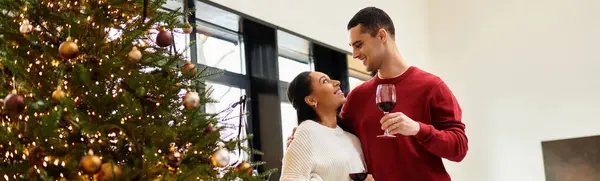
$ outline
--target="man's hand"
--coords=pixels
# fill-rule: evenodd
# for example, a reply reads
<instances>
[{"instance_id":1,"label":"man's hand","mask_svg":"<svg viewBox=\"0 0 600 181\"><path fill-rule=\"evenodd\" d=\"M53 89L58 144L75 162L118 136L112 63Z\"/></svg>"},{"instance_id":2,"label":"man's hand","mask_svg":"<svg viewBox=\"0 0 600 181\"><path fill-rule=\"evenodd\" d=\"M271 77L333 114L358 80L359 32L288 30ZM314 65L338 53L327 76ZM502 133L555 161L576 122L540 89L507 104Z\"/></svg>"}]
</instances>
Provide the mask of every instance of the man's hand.
<instances>
[{"instance_id":1,"label":"man's hand","mask_svg":"<svg viewBox=\"0 0 600 181\"><path fill-rule=\"evenodd\" d=\"M293 137L295 133L296 129L296 126L293 130L292 135L288 137L286 144L286 148L289 147L290 143L292 142L294 138Z\"/></svg>"},{"instance_id":2,"label":"man's hand","mask_svg":"<svg viewBox=\"0 0 600 181\"><path fill-rule=\"evenodd\" d=\"M390 113L384 116L380 121L381 125L382 125L381 130L386 130L387 129L390 134L401 134L407 136L411 136L415 135L419 132L420 128L420 127L419 123L413 120L404 114L400 112L395 112L397 113Z\"/></svg>"},{"instance_id":3,"label":"man's hand","mask_svg":"<svg viewBox=\"0 0 600 181\"><path fill-rule=\"evenodd\" d=\"M375 180L371 174L368 174L367 178L363 181L375 181Z\"/></svg>"}]
</instances>

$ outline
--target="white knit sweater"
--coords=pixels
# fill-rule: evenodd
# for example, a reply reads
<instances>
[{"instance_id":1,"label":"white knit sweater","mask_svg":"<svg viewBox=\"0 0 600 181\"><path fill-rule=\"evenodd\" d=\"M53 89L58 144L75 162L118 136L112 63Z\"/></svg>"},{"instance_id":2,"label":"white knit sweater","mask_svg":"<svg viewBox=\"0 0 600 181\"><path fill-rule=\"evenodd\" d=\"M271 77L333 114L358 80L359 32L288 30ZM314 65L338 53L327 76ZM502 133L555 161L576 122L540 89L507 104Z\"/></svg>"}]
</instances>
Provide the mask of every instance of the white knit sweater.
<instances>
[{"instance_id":1,"label":"white knit sweater","mask_svg":"<svg viewBox=\"0 0 600 181\"><path fill-rule=\"evenodd\" d=\"M302 123L298 126L294 135L294 139L288 148L283 159L282 173L280 180L285 181L321 181L339 181L350 180L349 173L355 173L364 172L364 159L359 139L350 133L344 131L340 128L330 128L310 120Z\"/></svg>"}]
</instances>

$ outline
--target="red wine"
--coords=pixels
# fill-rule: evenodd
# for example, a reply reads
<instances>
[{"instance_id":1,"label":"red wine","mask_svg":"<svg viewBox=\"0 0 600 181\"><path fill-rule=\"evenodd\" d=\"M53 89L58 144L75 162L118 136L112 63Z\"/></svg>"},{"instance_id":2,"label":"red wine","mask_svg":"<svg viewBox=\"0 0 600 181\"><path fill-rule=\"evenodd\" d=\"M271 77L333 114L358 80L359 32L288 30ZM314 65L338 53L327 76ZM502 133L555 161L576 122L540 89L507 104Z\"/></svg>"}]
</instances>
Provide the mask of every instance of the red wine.
<instances>
[{"instance_id":1,"label":"red wine","mask_svg":"<svg viewBox=\"0 0 600 181\"><path fill-rule=\"evenodd\" d=\"M348 175L351 177L350 178L354 181L363 181L367 178L368 174L366 173L352 173Z\"/></svg>"},{"instance_id":2,"label":"red wine","mask_svg":"<svg viewBox=\"0 0 600 181\"><path fill-rule=\"evenodd\" d=\"M380 110L384 112L388 112L392 111L392 110L395 106L396 103L394 102L381 102L376 104L378 105L378 106Z\"/></svg>"}]
</instances>

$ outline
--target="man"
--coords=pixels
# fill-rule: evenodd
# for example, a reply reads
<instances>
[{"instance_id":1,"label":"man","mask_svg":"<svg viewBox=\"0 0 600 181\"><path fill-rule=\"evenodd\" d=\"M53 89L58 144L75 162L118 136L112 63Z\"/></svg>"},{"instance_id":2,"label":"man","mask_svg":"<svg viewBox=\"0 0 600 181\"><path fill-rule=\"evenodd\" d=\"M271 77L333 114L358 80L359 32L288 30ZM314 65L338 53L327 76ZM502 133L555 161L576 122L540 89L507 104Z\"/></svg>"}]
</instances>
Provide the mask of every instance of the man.
<instances>
[{"instance_id":1,"label":"man","mask_svg":"<svg viewBox=\"0 0 600 181\"><path fill-rule=\"evenodd\" d=\"M391 19L383 10L373 7L368 7L359 11L349 22L347 28L350 33L350 45L353 49L353 57L361 60L368 70L377 73L372 79L360 85L350 92L340 114L343 120L350 130L358 136L361 142L369 173L373 174L374 179L378 181L450 181L450 177L445 169L441 157L452 161L459 162L465 157L468 149L468 141L464 131L465 126L461 121L462 117L461 109L453 94L446 84L439 77L408 64L401 56L395 42L395 28ZM375 98L378 84L394 84L396 89L396 105L392 111L386 115L377 107ZM383 134L386 129L396 138L377 137Z\"/></svg>"}]
</instances>

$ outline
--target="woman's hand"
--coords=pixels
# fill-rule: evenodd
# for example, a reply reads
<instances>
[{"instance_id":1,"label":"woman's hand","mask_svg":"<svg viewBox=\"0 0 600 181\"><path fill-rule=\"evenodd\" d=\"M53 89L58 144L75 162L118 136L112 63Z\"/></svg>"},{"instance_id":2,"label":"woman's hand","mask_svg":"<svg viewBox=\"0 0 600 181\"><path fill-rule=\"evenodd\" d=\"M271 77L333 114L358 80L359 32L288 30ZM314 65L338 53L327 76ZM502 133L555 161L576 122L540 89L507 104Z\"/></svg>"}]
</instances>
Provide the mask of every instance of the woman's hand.
<instances>
[{"instance_id":1,"label":"woman's hand","mask_svg":"<svg viewBox=\"0 0 600 181\"><path fill-rule=\"evenodd\" d=\"M375 181L375 180L371 174L368 174L367 178L363 181Z\"/></svg>"}]
</instances>

